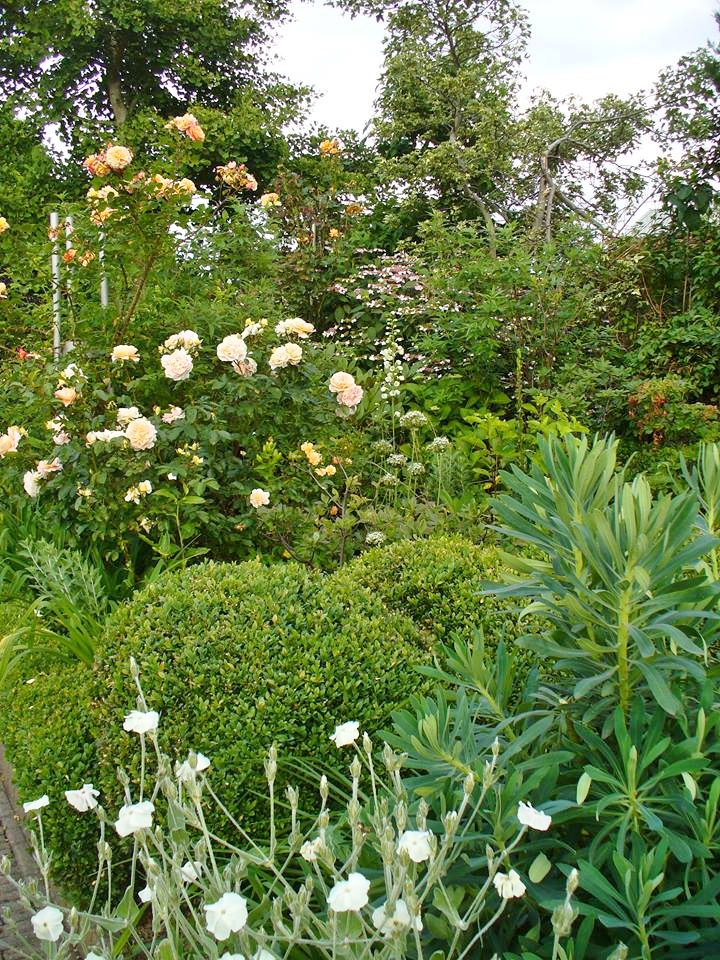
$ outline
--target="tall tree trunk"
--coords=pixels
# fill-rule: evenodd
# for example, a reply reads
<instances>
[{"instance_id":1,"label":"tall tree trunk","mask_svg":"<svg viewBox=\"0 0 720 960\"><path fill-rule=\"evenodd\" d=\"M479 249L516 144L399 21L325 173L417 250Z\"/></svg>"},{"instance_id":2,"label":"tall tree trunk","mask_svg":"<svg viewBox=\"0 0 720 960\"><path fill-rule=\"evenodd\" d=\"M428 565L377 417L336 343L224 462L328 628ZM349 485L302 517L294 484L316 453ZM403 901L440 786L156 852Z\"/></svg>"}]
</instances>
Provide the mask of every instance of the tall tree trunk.
<instances>
[{"instance_id":1,"label":"tall tree trunk","mask_svg":"<svg viewBox=\"0 0 720 960\"><path fill-rule=\"evenodd\" d=\"M112 39L110 43L111 57L108 65L106 81L109 99L114 118L116 129L120 130L127 120L128 108L123 98L120 74L123 49L117 39Z\"/></svg>"}]
</instances>

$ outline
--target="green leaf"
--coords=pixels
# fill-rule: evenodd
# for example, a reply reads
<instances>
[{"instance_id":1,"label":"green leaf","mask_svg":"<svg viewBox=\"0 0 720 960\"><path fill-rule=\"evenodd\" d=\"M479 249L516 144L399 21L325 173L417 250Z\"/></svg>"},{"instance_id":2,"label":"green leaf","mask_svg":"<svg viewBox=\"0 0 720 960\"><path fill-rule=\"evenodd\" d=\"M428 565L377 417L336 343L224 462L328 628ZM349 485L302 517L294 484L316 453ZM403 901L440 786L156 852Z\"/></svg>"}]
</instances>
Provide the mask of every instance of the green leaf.
<instances>
[{"instance_id":1,"label":"green leaf","mask_svg":"<svg viewBox=\"0 0 720 960\"><path fill-rule=\"evenodd\" d=\"M536 856L529 869L528 875L531 882L538 885L547 875L552 867L552 865L550 861L542 851Z\"/></svg>"},{"instance_id":2,"label":"green leaf","mask_svg":"<svg viewBox=\"0 0 720 960\"><path fill-rule=\"evenodd\" d=\"M592 777L587 772L583 772L578 781L576 789L576 802L578 805L582 805L587 797L592 783Z\"/></svg>"}]
</instances>

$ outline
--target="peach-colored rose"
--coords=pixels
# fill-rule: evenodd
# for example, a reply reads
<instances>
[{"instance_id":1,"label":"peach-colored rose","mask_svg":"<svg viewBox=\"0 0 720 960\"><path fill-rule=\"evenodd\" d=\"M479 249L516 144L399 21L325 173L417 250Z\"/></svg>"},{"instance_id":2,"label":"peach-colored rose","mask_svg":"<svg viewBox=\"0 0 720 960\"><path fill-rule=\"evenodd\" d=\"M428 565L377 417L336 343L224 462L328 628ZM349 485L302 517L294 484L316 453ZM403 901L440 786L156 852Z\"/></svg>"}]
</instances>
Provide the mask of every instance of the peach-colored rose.
<instances>
[{"instance_id":1,"label":"peach-colored rose","mask_svg":"<svg viewBox=\"0 0 720 960\"><path fill-rule=\"evenodd\" d=\"M37 463L36 468L37 473L40 478L45 479L54 473L62 470L62 464L58 458L51 461L41 460Z\"/></svg>"},{"instance_id":2,"label":"peach-colored rose","mask_svg":"<svg viewBox=\"0 0 720 960\"><path fill-rule=\"evenodd\" d=\"M0 299L7 299L7 287L6 283L2 282L0 282Z\"/></svg>"},{"instance_id":3,"label":"peach-colored rose","mask_svg":"<svg viewBox=\"0 0 720 960\"><path fill-rule=\"evenodd\" d=\"M302 347L294 343L287 343L284 347L287 359L287 364L292 365L298 365L302 359Z\"/></svg>"},{"instance_id":4,"label":"peach-colored rose","mask_svg":"<svg viewBox=\"0 0 720 960\"><path fill-rule=\"evenodd\" d=\"M132 449L137 451L148 450L154 447L157 437L157 432L155 426L146 418L141 417L130 422L126 428L125 435Z\"/></svg>"},{"instance_id":5,"label":"peach-colored rose","mask_svg":"<svg viewBox=\"0 0 720 960\"><path fill-rule=\"evenodd\" d=\"M275 331L279 336L295 335L302 339L308 338L315 330L313 325L298 317L294 317L279 322L275 327Z\"/></svg>"},{"instance_id":6,"label":"peach-colored rose","mask_svg":"<svg viewBox=\"0 0 720 960\"><path fill-rule=\"evenodd\" d=\"M349 408L354 408L363 400L364 391L362 387L356 384L354 384L345 390L338 392L337 397L338 403Z\"/></svg>"},{"instance_id":7,"label":"peach-colored rose","mask_svg":"<svg viewBox=\"0 0 720 960\"><path fill-rule=\"evenodd\" d=\"M349 373L340 371L332 375L329 382L329 389L331 393L339 393L348 389L355 385L354 377Z\"/></svg>"},{"instance_id":8,"label":"peach-colored rose","mask_svg":"<svg viewBox=\"0 0 720 960\"><path fill-rule=\"evenodd\" d=\"M233 334L225 337L222 342L218 345L216 350L217 356L221 361L233 363L245 360L247 353L247 345L240 334Z\"/></svg>"},{"instance_id":9,"label":"peach-colored rose","mask_svg":"<svg viewBox=\"0 0 720 960\"><path fill-rule=\"evenodd\" d=\"M161 357L161 364L164 370L166 378L170 379L177 382L187 380L193 368L193 361L191 356L185 349L181 347L168 354Z\"/></svg>"},{"instance_id":10,"label":"peach-colored rose","mask_svg":"<svg viewBox=\"0 0 720 960\"><path fill-rule=\"evenodd\" d=\"M187 127L185 131L187 137L192 140L197 142L201 142L205 140L205 134L202 128L197 122Z\"/></svg>"},{"instance_id":11,"label":"peach-colored rose","mask_svg":"<svg viewBox=\"0 0 720 960\"><path fill-rule=\"evenodd\" d=\"M182 192L189 194L194 194L196 191L196 186L194 182L188 178L184 178L177 182L177 189Z\"/></svg>"},{"instance_id":12,"label":"peach-colored rose","mask_svg":"<svg viewBox=\"0 0 720 960\"><path fill-rule=\"evenodd\" d=\"M0 460L7 454L16 452L21 438L26 435L26 430L16 425L9 427L5 434L0 435Z\"/></svg>"},{"instance_id":13,"label":"peach-colored rose","mask_svg":"<svg viewBox=\"0 0 720 960\"><path fill-rule=\"evenodd\" d=\"M131 163L133 156L132 152L125 146L115 145L108 147L105 152L105 161L112 171L117 172L121 172Z\"/></svg>"},{"instance_id":14,"label":"peach-colored rose","mask_svg":"<svg viewBox=\"0 0 720 960\"><path fill-rule=\"evenodd\" d=\"M6 231L10 228L10 224L4 216L0 216L0 235Z\"/></svg>"},{"instance_id":15,"label":"peach-colored rose","mask_svg":"<svg viewBox=\"0 0 720 960\"><path fill-rule=\"evenodd\" d=\"M92 154L83 161L83 166L94 176L104 177L108 175L111 169L106 161L104 152L100 154Z\"/></svg>"},{"instance_id":16,"label":"peach-colored rose","mask_svg":"<svg viewBox=\"0 0 720 960\"><path fill-rule=\"evenodd\" d=\"M111 358L111 362L124 362L129 361L139 363L140 357L139 352L135 346L125 344L115 345L112 351Z\"/></svg>"},{"instance_id":17,"label":"peach-colored rose","mask_svg":"<svg viewBox=\"0 0 720 960\"><path fill-rule=\"evenodd\" d=\"M74 387L62 387L57 389L54 393L55 398L57 399L66 407L72 404L78 398L78 390Z\"/></svg>"},{"instance_id":18,"label":"peach-colored rose","mask_svg":"<svg viewBox=\"0 0 720 960\"><path fill-rule=\"evenodd\" d=\"M249 502L256 510L263 506L267 506L270 501L270 496L268 492L260 488L254 488L249 495Z\"/></svg>"},{"instance_id":19,"label":"peach-colored rose","mask_svg":"<svg viewBox=\"0 0 720 960\"><path fill-rule=\"evenodd\" d=\"M270 192L262 195L259 199L260 205L265 208L272 206L280 206L281 204L279 194L275 192Z\"/></svg>"},{"instance_id":20,"label":"peach-colored rose","mask_svg":"<svg viewBox=\"0 0 720 960\"><path fill-rule=\"evenodd\" d=\"M247 378L253 376L257 370L257 363L253 358L247 357L246 359L238 362L233 362L232 365L233 370L241 376Z\"/></svg>"}]
</instances>

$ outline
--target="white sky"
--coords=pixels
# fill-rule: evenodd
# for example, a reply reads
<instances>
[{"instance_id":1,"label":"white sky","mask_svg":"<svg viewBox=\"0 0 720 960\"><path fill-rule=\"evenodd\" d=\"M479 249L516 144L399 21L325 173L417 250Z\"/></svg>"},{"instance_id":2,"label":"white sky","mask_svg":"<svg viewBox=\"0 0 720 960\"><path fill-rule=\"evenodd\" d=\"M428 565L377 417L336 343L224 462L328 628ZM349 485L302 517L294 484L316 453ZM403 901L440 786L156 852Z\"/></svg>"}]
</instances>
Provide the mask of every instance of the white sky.
<instances>
[{"instance_id":1,"label":"white sky","mask_svg":"<svg viewBox=\"0 0 720 960\"><path fill-rule=\"evenodd\" d=\"M650 87L661 69L674 63L684 54L718 37L713 15L716 0L525 0L524 5L529 12L532 32L525 72L529 89L545 87L560 99L573 94L588 101L610 92L622 94ZM353 127L361 131L370 118L382 64L382 26L369 17L352 19L318 0L295 1L295 20L281 28L276 45L277 69L294 81L311 85L321 96L315 106L312 119L332 130Z\"/></svg>"}]
</instances>

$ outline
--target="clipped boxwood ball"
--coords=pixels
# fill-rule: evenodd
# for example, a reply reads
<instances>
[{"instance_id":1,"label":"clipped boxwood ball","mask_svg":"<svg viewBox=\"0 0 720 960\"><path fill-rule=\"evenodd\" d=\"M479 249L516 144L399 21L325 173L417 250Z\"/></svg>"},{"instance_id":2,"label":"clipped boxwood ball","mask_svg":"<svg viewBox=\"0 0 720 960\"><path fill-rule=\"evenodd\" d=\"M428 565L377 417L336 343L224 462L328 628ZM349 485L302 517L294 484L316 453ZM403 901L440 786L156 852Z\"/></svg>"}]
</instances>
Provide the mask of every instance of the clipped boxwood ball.
<instances>
[{"instance_id":1,"label":"clipped boxwood ball","mask_svg":"<svg viewBox=\"0 0 720 960\"><path fill-rule=\"evenodd\" d=\"M161 747L173 758L184 759L190 747L212 758L212 786L246 830L259 839L268 836L268 815L263 762L269 746L276 742L280 757L321 772L335 768L346 773L351 756L348 750L338 750L329 738L336 724L355 719L371 733L388 723L391 712L428 684L412 667L429 659L428 641L408 618L388 611L377 597L352 582L334 584L296 564L266 566L254 561L238 564L207 562L169 576L143 590L110 617L96 674L98 749L103 791L120 801L115 766L137 771L138 737L122 730L123 717L136 705L128 658L136 657L148 706L161 713L159 736ZM315 785L304 806L314 810L318 790ZM281 777L275 787L281 799L285 791Z\"/></svg>"},{"instance_id":2,"label":"clipped boxwood ball","mask_svg":"<svg viewBox=\"0 0 720 960\"><path fill-rule=\"evenodd\" d=\"M357 557L330 578L334 585L353 583L368 590L395 612L408 616L424 631L436 640L449 641L454 635L469 639L474 631L482 626L487 647L493 649L502 639L509 647L517 636L517 600L479 595L482 582L501 580L502 564L496 550L491 547L477 545L459 536L437 536L428 539L404 541L373 549Z\"/></svg>"}]
</instances>

